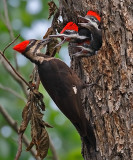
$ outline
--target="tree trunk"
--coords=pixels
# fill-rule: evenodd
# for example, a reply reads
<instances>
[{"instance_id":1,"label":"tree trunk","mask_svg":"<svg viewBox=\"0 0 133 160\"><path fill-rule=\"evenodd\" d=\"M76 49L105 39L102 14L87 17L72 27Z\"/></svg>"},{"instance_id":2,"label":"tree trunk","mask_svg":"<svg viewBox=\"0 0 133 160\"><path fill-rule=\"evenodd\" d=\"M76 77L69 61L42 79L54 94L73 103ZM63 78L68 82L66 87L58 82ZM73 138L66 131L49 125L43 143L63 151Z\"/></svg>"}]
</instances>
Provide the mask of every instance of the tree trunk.
<instances>
[{"instance_id":1,"label":"tree trunk","mask_svg":"<svg viewBox=\"0 0 133 160\"><path fill-rule=\"evenodd\" d=\"M90 151L87 150L85 145L83 143L82 150L83 156L85 160L106 160L129 160L133 159L133 144L132 146L133 138L132 124L133 118L133 110L131 110L133 106L133 1L129 0L125 1L111 0L110 1L106 0L98 1L100 0L59 0L60 8L59 8L62 16L64 25L69 21L78 22L77 15L85 16L88 10L93 10L99 13L102 18L102 22L103 44L97 55L87 58L82 58L75 64L75 59L71 59L71 66L77 73L82 80L87 83L95 83L99 77L98 85L100 86L95 85L82 91L82 95L83 101L83 105L86 115L88 119L91 123L95 133L97 148L97 152L90 148ZM70 56L76 52L75 48L69 43L69 52Z\"/></svg>"}]
</instances>

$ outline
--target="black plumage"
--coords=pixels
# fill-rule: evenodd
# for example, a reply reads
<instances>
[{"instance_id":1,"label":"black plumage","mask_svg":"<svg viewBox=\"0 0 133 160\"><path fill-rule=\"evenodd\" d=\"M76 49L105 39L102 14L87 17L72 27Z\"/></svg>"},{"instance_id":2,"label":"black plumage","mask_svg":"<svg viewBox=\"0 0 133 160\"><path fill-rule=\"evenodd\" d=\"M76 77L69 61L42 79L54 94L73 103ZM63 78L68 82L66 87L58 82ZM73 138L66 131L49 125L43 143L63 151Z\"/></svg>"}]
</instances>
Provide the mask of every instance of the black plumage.
<instances>
[{"instance_id":1,"label":"black plumage","mask_svg":"<svg viewBox=\"0 0 133 160\"><path fill-rule=\"evenodd\" d=\"M44 58L43 62L39 63L37 63L38 67L38 70L41 81L44 87L51 97L55 103L68 119L71 121L78 131L81 137L86 138L88 145L93 145L93 148L96 144L95 137L93 131L93 130L85 116L84 111L82 106L81 95L81 91L83 88L83 84L79 78L74 71L69 68L64 62L56 58L46 57L48 58Z\"/></svg>"}]
</instances>

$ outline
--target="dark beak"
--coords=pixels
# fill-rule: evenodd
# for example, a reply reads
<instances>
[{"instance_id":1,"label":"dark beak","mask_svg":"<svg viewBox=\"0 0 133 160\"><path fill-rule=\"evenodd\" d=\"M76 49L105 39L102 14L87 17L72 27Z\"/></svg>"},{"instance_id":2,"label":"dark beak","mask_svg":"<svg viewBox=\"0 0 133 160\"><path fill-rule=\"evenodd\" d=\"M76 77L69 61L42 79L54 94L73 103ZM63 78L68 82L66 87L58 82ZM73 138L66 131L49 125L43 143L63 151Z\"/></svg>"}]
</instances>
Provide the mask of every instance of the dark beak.
<instances>
[{"instance_id":1,"label":"dark beak","mask_svg":"<svg viewBox=\"0 0 133 160\"><path fill-rule=\"evenodd\" d=\"M86 22L86 23L90 21L89 18L80 16L79 14L78 16L80 20L81 18L81 21Z\"/></svg>"},{"instance_id":2,"label":"dark beak","mask_svg":"<svg viewBox=\"0 0 133 160\"><path fill-rule=\"evenodd\" d=\"M41 44L42 43L45 45L51 41L51 39L50 38L46 38L46 39L41 40Z\"/></svg>"},{"instance_id":3,"label":"dark beak","mask_svg":"<svg viewBox=\"0 0 133 160\"><path fill-rule=\"evenodd\" d=\"M90 27L90 21L89 17L83 17L79 15L77 16L81 19L82 23L77 23L81 26L87 28L89 25Z\"/></svg>"}]
</instances>

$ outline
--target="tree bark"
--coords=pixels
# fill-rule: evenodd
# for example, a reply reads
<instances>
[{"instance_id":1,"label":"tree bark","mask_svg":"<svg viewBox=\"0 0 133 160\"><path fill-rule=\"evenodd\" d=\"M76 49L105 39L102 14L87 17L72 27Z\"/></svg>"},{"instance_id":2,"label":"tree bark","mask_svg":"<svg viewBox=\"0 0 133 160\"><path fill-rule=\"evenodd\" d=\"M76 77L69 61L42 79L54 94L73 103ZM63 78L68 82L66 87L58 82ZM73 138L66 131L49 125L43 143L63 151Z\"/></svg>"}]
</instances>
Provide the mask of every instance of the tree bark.
<instances>
[{"instance_id":1,"label":"tree bark","mask_svg":"<svg viewBox=\"0 0 133 160\"><path fill-rule=\"evenodd\" d=\"M124 1L112 0L101 0L103 1L95 0L59 0L60 8L59 8L62 16L64 25L69 21L78 22L77 16L80 15L85 16L88 10L93 10L99 13L102 18L102 22L103 44L97 55L91 57L85 58L81 58L76 64L75 59L71 59L71 66L79 76L85 83L95 83L99 77L98 85L100 86L95 85L82 91L83 105L85 113L93 128L95 133L97 147L97 151L93 150L94 149L87 150L85 144L83 144L82 149L83 156L85 160L129 160L133 159L133 144L132 146L133 138L133 124L132 126L133 118L133 52L133 1L131 0ZM70 57L76 51L72 44L69 44L69 51Z\"/></svg>"}]
</instances>

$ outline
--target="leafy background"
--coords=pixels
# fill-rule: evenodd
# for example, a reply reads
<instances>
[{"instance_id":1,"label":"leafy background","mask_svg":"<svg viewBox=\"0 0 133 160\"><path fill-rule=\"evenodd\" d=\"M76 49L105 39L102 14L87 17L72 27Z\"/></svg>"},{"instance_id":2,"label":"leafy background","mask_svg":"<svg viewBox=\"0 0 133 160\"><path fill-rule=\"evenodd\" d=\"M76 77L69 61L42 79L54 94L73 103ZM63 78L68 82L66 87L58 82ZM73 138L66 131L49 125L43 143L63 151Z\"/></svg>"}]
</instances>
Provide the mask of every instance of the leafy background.
<instances>
[{"instance_id":1,"label":"leafy background","mask_svg":"<svg viewBox=\"0 0 133 160\"><path fill-rule=\"evenodd\" d=\"M13 29L14 34L15 38L20 33L20 38L16 41L18 43L26 39L42 39L47 30L51 23L52 19L48 20L48 0L7 0L8 9L10 22ZM60 160L82 160L81 153L81 145L80 138L77 132L73 126L70 122L59 110L41 85L39 91L45 96L44 101L46 105L46 110L44 114L44 120L54 127L53 129L47 129L48 132L56 150ZM18 136L12 129L0 113L0 159L5 160L13 160L15 156L17 149L17 142ZM14 120L20 124L22 119L21 115L23 108L25 105L24 101L16 97L12 94L4 90L0 87L0 103L8 112ZM4 68L0 62L0 85L5 86L11 88L17 92L23 97L25 98L24 94L17 82L10 76ZM21 55L17 53L17 59L19 67L19 71L24 78L28 81L33 68L33 65L25 58ZM0 18L0 50L3 50L11 41L10 35L8 30L1 17ZM58 56L62 59L70 66L70 60L67 52L67 47L65 44L61 49L61 50ZM5 56L11 61L12 65L15 65L14 60L14 52L12 49L13 45L7 49ZM20 160L34 160L30 153L25 151L25 147L23 144L23 149ZM4 12L3 1L1 0L0 3L0 16L1 15L4 16ZM25 133L30 139L30 125ZM50 160L52 155L49 149L48 156L44 159ZM59 7L58 1L56 0L55 2Z\"/></svg>"}]
</instances>

